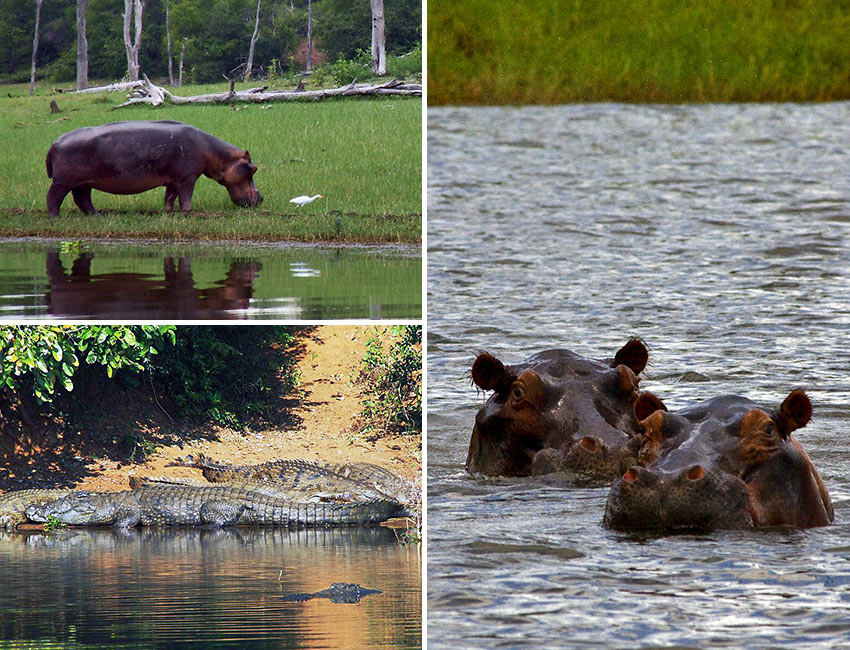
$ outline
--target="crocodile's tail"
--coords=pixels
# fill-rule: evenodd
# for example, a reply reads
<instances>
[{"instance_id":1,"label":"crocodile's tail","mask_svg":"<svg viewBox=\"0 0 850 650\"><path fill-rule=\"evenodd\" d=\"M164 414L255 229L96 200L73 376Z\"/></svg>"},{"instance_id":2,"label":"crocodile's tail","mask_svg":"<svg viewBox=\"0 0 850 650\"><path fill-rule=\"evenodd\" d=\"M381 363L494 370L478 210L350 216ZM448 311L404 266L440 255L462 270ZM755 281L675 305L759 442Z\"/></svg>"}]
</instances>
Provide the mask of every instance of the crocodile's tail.
<instances>
[{"instance_id":1,"label":"crocodile's tail","mask_svg":"<svg viewBox=\"0 0 850 650\"><path fill-rule=\"evenodd\" d=\"M341 526L376 525L395 517L402 516L406 511L403 505L397 501L381 499L354 503L302 503L294 504L290 511L290 524L298 526L319 527Z\"/></svg>"},{"instance_id":2,"label":"crocodile's tail","mask_svg":"<svg viewBox=\"0 0 850 650\"><path fill-rule=\"evenodd\" d=\"M231 466L217 462L202 453L198 453L197 456L193 455L187 455L185 459L178 457L173 461L166 464L166 466L174 466L189 467L201 469L227 470L231 469Z\"/></svg>"}]
</instances>

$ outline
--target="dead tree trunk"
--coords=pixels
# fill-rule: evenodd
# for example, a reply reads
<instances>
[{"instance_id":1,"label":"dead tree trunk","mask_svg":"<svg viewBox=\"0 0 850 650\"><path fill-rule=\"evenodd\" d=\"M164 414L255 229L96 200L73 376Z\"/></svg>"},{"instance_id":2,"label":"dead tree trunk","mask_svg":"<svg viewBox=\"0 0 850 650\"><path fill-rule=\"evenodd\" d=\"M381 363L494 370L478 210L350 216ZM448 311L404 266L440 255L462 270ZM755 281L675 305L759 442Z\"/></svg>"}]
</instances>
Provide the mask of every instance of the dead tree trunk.
<instances>
[{"instance_id":1,"label":"dead tree trunk","mask_svg":"<svg viewBox=\"0 0 850 650\"><path fill-rule=\"evenodd\" d=\"M166 0L165 5L166 34L167 38L167 50L168 66L169 82L170 86L174 87L173 62L172 48L170 28L170 21L169 0Z\"/></svg>"},{"instance_id":2,"label":"dead tree trunk","mask_svg":"<svg viewBox=\"0 0 850 650\"><path fill-rule=\"evenodd\" d=\"M384 9L384 4L383 0L371 0L372 22L372 40L371 44L372 66L372 71L376 74L382 76L386 74L385 32Z\"/></svg>"},{"instance_id":3,"label":"dead tree trunk","mask_svg":"<svg viewBox=\"0 0 850 650\"><path fill-rule=\"evenodd\" d=\"M258 38L260 13L261 5L261 0L258 0L257 5L255 23L253 33L250 41L248 58L247 61L243 80L247 81L250 77L252 72L253 61L256 43Z\"/></svg>"},{"instance_id":4,"label":"dead tree trunk","mask_svg":"<svg viewBox=\"0 0 850 650\"><path fill-rule=\"evenodd\" d=\"M306 55L306 72L311 74L312 45L312 1L308 0L308 13L307 32Z\"/></svg>"},{"instance_id":5,"label":"dead tree trunk","mask_svg":"<svg viewBox=\"0 0 850 650\"><path fill-rule=\"evenodd\" d=\"M87 87L88 79L88 52L86 31L87 27L86 19L86 15L88 0L77 0L77 81L76 86L77 90L83 90Z\"/></svg>"},{"instance_id":6,"label":"dead tree trunk","mask_svg":"<svg viewBox=\"0 0 850 650\"><path fill-rule=\"evenodd\" d=\"M180 55L179 64L178 83L178 87L182 87L183 74L184 64L184 57L186 49L187 43L187 38L184 37L182 41L181 51Z\"/></svg>"},{"instance_id":7,"label":"dead tree trunk","mask_svg":"<svg viewBox=\"0 0 850 650\"><path fill-rule=\"evenodd\" d=\"M139 80L140 71L139 56L141 46L142 20L145 4L145 0L125 0L124 25L123 33L128 63L128 73L131 81L135 81ZM130 33L131 22L135 24L134 38L131 42Z\"/></svg>"},{"instance_id":8,"label":"dead tree trunk","mask_svg":"<svg viewBox=\"0 0 850 650\"><path fill-rule=\"evenodd\" d=\"M37 54L39 42L40 18L40 14L43 0L36 0L36 15L33 45L31 73L30 90L30 96L34 95L36 72Z\"/></svg>"}]
</instances>

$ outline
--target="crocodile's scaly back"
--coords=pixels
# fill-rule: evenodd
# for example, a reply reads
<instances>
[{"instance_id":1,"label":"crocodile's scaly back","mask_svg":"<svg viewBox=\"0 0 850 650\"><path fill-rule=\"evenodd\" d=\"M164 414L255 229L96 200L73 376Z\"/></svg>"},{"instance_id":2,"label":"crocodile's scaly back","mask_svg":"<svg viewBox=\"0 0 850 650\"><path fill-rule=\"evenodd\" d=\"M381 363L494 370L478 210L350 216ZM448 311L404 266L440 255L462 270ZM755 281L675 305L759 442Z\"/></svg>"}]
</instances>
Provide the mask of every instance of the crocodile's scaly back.
<instances>
[{"instance_id":1,"label":"crocodile's scaly back","mask_svg":"<svg viewBox=\"0 0 850 650\"><path fill-rule=\"evenodd\" d=\"M274 486L290 494L298 492L315 495L330 500L347 501L367 499L392 499L404 503L410 502L415 490L411 484L380 466L363 462L333 464L301 459L278 460L256 465L234 466L216 462L200 453L197 457L187 456L185 460L178 457L172 465L195 467L200 469L207 480L214 483L260 483Z\"/></svg>"},{"instance_id":2,"label":"crocodile's scaly back","mask_svg":"<svg viewBox=\"0 0 850 650\"><path fill-rule=\"evenodd\" d=\"M252 490L226 485L201 487L192 485L170 484L149 484L136 489L109 493L75 492L47 504L31 506L25 512L32 521L45 522L51 517L70 525L161 526L185 526L276 525L297 527L308 526L338 526L375 524L397 515L402 508L398 501L376 500L353 503L316 503L296 502Z\"/></svg>"},{"instance_id":3,"label":"crocodile's scaly back","mask_svg":"<svg viewBox=\"0 0 850 650\"><path fill-rule=\"evenodd\" d=\"M25 489L0 494L0 529L13 529L27 520L25 513L27 508L32 505L40 505L54 501L70 493L71 489Z\"/></svg>"}]
</instances>

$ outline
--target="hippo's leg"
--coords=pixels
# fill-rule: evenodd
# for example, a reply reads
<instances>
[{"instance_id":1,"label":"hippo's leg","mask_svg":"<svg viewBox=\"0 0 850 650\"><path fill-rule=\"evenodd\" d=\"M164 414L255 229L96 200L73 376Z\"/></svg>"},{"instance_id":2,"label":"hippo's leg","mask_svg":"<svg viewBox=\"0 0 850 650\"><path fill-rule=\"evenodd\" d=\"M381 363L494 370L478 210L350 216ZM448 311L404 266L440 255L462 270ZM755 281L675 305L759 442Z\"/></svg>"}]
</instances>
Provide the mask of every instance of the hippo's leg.
<instances>
[{"instance_id":1,"label":"hippo's leg","mask_svg":"<svg viewBox=\"0 0 850 650\"><path fill-rule=\"evenodd\" d=\"M54 217L58 216L60 207L63 200L70 190L70 188L53 181L49 189L47 195L47 203L48 213L50 217Z\"/></svg>"},{"instance_id":2,"label":"hippo's leg","mask_svg":"<svg viewBox=\"0 0 850 650\"><path fill-rule=\"evenodd\" d=\"M174 203L178 196L177 186L173 185L167 185L165 193L165 206L166 210L170 212L174 211Z\"/></svg>"},{"instance_id":3,"label":"hippo's leg","mask_svg":"<svg viewBox=\"0 0 850 650\"><path fill-rule=\"evenodd\" d=\"M191 200L197 178L197 177L184 180L177 188L178 197L181 211L183 212L187 212L191 211Z\"/></svg>"},{"instance_id":4,"label":"hippo's leg","mask_svg":"<svg viewBox=\"0 0 850 650\"><path fill-rule=\"evenodd\" d=\"M72 195L76 204L82 212L88 215L94 215L99 214L93 205L91 198L91 187L76 187L72 189Z\"/></svg>"}]
</instances>

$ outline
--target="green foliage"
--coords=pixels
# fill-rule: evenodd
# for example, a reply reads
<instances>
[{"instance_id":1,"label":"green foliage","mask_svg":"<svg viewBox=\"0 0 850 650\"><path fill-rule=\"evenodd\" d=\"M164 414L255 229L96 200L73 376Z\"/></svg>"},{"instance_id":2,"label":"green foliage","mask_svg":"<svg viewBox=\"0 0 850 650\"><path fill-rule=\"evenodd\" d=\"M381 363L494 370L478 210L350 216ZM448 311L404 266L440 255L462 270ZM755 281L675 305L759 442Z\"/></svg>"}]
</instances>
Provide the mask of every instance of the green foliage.
<instances>
[{"instance_id":1,"label":"green foliage","mask_svg":"<svg viewBox=\"0 0 850 650\"><path fill-rule=\"evenodd\" d=\"M185 39L184 81L193 83L220 80L222 75L239 76L246 60L256 12L256 0L169 0L171 41L175 76L182 43ZM307 0L265 0L261 5L259 34L255 51L255 79L277 59L280 69L294 69L296 52L303 49L307 28ZM314 49L334 60L341 55L350 59L358 48L368 48L371 41L371 11L369 0L312 0ZM123 40L123 3L113 0L89 0L87 12L87 38L89 46L89 74L92 79L118 79L126 73L126 57ZM42 5L38 73L62 81L74 80L76 75L76 0L52 0ZM0 0L0 77L7 81L22 82L29 79L35 12L33 0ZM140 57L142 71L153 77L167 77L168 66L164 0L146 3L143 19L142 47ZM387 49L389 53L405 53L421 40L421 0L395 0L385 5Z\"/></svg>"},{"instance_id":2,"label":"green foliage","mask_svg":"<svg viewBox=\"0 0 850 650\"><path fill-rule=\"evenodd\" d=\"M367 350L363 360L361 373L366 385L363 414L368 423L366 428L387 433L416 434L421 436L422 422L422 387L421 383L422 363L421 327L412 325L399 325L386 328L375 328L375 333L367 342Z\"/></svg>"},{"instance_id":3,"label":"green foliage","mask_svg":"<svg viewBox=\"0 0 850 650\"><path fill-rule=\"evenodd\" d=\"M137 371L144 370L167 341L174 341L174 326L34 326L2 325L0 332L0 391L29 391L41 402L50 402L58 386L69 392L74 389L73 378L81 364L105 367L107 376L111 378L118 369L127 368Z\"/></svg>"},{"instance_id":4,"label":"green foliage","mask_svg":"<svg viewBox=\"0 0 850 650\"><path fill-rule=\"evenodd\" d=\"M44 526L44 532L49 533L47 534L53 533L66 527L67 526L64 522L57 518L53 516L49 516Z\"/></svg>"},{"instance_id":5,"label":"green foliage","mask_svg":"<svg viewBox=\"0 0 850 650\"><path fill-rule=\"evenodd\" d=\"M343 58L341 54L335 63L330 66L331 72L336 83L341 86L349 84L356 79L361 80L372 76L371 67L371 55L364 50L359 49L353 59L347 60Z\"/></svg>"},{"instance_id":6,"label":"green foliage","mask_svg":"<svg viewBox=\"0 0 850 650\"><path fill-rule=\"evenodd\" d=\"M388 55L387 60L387 75L394 78L401 79L405 79L417 76L421 76L422 68L422 53L421 44L417 44L412 50L404 54L398 56L394 55Z\"/></svg>"},{"instance_id":7,"label":"green foliage","mask_svg":"<svg viewBox=\"0 0 850 650\"><path fill-rule=\"evenodd\" d=\"M218 326L179 327L175 349L168 355L161 356L152 371L180 410L180 414L194 416L203 415L222 425L243 425L251 416L262 416L270 395L284 395L294 387L297 381L294 362L282 352L292 337L284 327L276 326L223 327Z\"/></svg>"},{"instance_id":8,"label":"green foliage","mask_svg":"<svg viewBox=\"0 0 850 650\"><path fill-rule=\"evenodd\" d=\"M520 3L503 0L471 0L463 3L435 0L429 3L429 103L518 104L611 101L667 102L714 101L788 101L845 99L850 97L850 71L848 67L850 19L846 0L800 0L786 3L775 0L706 0L695 4L670 0L614 0L555 2L536 0Z\"/></svg>"}]
</instances>

